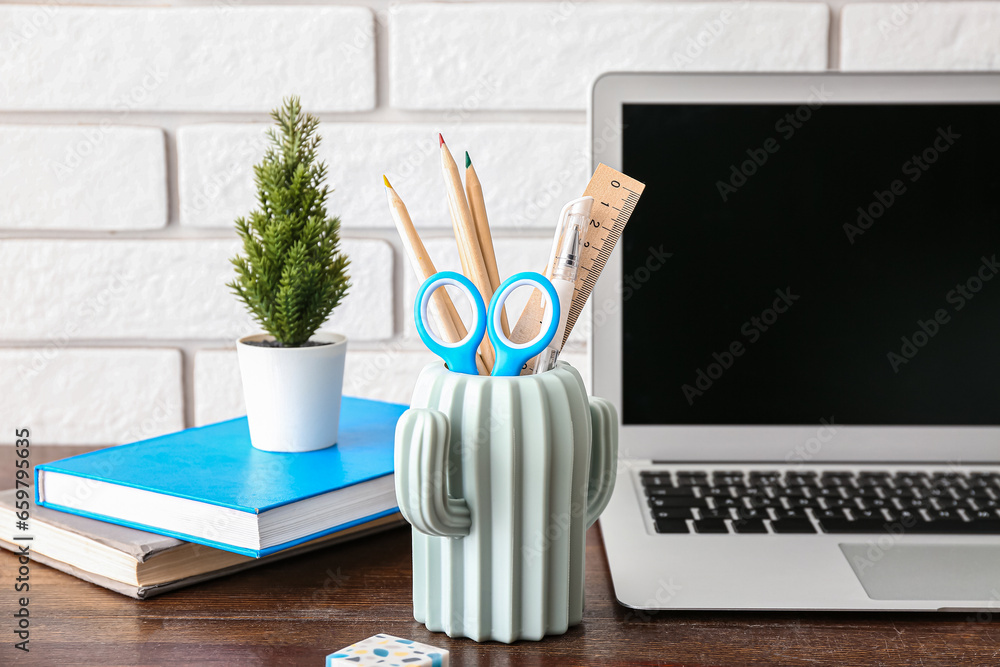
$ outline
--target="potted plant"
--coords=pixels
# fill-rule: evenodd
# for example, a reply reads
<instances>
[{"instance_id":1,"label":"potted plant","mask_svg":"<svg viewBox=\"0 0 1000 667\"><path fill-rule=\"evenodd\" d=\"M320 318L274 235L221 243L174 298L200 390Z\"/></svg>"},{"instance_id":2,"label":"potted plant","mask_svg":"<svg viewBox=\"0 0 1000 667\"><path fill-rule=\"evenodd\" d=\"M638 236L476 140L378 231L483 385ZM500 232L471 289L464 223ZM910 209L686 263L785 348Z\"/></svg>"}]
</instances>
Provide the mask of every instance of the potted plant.
<instances>
[{"instance_id":1,"label":"potted plant","mask_svg":"<svg viewBox=\"0 0 1000 667\"><path fill-rule=\"evenodd\" d=\"M266 131L271 144L261 162L254 167L259 208L234 222L243 243L243 253L231 258L237 277L228 284L266 333L245 336L236 342L252 445L258 449L285 452L309 451L334 445L337 441L347 339L341 334L317 331L343 299L349 287L348 258L340 251L339 218L328 216L325 206L329 191L325 184L326 165L315 157L321 139L316 133L319 119L302 111L299 99L293 96L270 114L277 126Z\"/></svg>"}]
</instances>

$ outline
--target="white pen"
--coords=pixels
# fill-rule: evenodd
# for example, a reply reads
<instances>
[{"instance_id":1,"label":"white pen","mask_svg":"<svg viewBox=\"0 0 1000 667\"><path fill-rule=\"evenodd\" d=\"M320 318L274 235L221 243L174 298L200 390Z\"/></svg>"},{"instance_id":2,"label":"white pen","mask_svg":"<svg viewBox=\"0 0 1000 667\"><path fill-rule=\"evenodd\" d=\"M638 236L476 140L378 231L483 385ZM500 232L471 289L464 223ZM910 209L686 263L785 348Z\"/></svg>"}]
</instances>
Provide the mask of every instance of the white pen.
<instances>
[{"instance_id":1,"label":"white pen","mask_svg":"<svg viewBox=\"0 0 1000 667\"><path fill-rule=\"evenodd\" d=\"M592 207L594 201L592 197L586 196L567 203L561 211L551 251L546 275L552 283L559 298L560 306L560 321L555 335L547 348L540 353L536 359L534 370L535 375L553 369L560 353L573 298L578 271L581 251L588 226Z\"/></svg>"}]
</instances>

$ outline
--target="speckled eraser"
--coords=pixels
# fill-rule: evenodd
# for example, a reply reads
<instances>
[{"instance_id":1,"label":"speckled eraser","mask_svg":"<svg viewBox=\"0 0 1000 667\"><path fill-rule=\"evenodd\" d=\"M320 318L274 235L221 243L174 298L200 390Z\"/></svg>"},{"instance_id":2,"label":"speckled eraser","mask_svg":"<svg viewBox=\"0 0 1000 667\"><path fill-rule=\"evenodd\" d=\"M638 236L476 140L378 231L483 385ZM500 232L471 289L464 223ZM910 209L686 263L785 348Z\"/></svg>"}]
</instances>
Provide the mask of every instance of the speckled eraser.
<instances>
[{"instance_id":1,"label":"speckled eraser","mask_svg":"<svg viewBox=\"0 0 1000 667\"><path fill-rule=\"evenodd\" d=\"M385 634L377 634L327 656L326 667L344 667L362 665L381 665L385 667L449 667L449 652L446 650Z\"/></svg>"}]
</instances>

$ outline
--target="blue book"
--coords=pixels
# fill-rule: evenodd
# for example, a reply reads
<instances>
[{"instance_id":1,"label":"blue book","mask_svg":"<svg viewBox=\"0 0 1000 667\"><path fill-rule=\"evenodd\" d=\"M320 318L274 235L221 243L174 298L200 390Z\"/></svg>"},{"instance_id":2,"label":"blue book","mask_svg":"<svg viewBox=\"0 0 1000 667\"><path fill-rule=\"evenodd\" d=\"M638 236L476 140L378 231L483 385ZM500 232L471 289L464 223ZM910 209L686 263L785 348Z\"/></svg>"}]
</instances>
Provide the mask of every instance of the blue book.
<instances>
[{"instance_id":1,"label":"blue book","mask_svg":"<svg viewBox=\"0 0 1000 667\"><path fill-rule=\"evenodd\" d=\"M399 511L394 491L393 458L395 424L407 406L355 398L342 398L338 445L326 449L301 453L266 452L251 447L246 417L186 430L131 444L99 450L35 467L36 499L38 505L255 557L265 556Z\"/></svg>"}]
</instances>

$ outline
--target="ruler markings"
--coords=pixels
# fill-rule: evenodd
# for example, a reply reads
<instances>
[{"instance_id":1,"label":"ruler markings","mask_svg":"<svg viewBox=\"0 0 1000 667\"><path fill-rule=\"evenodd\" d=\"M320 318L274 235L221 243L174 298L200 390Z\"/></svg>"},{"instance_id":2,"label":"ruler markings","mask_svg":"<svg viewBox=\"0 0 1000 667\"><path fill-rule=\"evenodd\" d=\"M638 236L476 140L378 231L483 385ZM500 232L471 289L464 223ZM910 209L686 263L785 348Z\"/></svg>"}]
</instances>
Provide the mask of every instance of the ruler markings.
<instances>
[{"instance_id":1,"label":"ruler markings","mask_svg":"<svg viewBox=\"0 0 1000 667\"><path fill-rule=\"evenodd\" d=\"M599 277L611 255L634 209L645 186L641 183L601 163L595 172L583 195L594 197L596 203L590 217L598 226L590 225L585 241L589 244L583 248L579 270L567 322L567 333L562 342L562 346L580 315ZM516 343L524 343L534 338L538 333L544 312L540 291L534 290L511 333L511 340ZM522 370L522 374L530 374L533 369L533 360ZM621 209L606 203L617 199L621 202ZM629 193L623 197L614 191L619 189ZM612 217L611 209L618 212Z\"/></svg>"}]
</instances>

